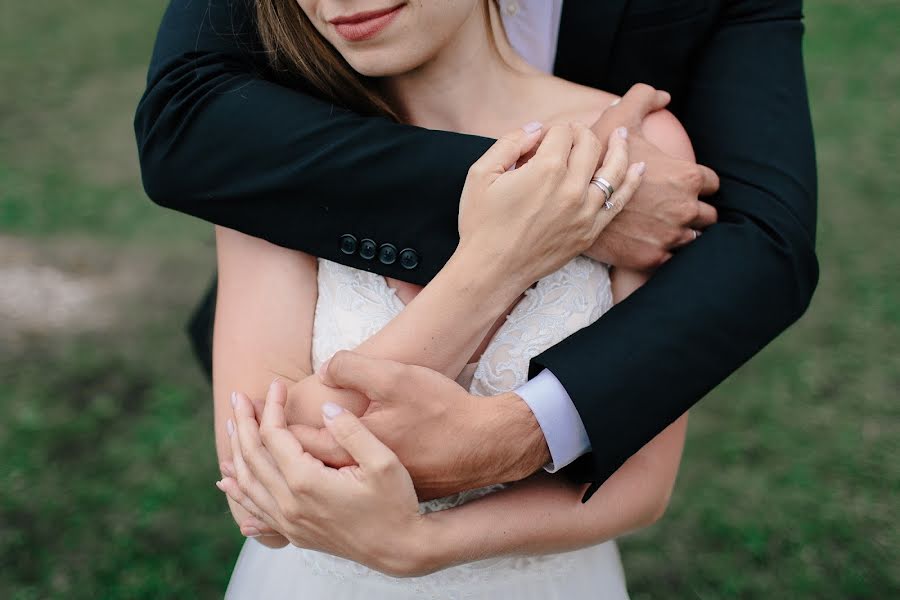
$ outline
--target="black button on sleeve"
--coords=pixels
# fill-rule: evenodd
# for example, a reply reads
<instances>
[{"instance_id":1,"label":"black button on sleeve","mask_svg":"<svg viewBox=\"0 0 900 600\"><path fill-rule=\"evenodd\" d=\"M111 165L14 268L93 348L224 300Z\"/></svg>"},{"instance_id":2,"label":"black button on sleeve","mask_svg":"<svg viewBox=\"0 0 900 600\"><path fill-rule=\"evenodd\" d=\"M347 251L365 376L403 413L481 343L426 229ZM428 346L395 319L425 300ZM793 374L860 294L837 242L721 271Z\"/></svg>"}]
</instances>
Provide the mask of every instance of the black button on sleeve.
<instances>
[{"instance_id":1,"label":"black button on sleeve","mask_svg":"<svg viewBox=\"0 0 900 600\"><path fill-rule=\"evenodd\" d=\"M395 246L391 244L387 243L382 245L379 250L379 261L384 264L387 265L393 264L397 259L397 250Z\"/></svg>"},{"instance_id":2,"label":"black button on sleeve","mask_svg":"<svg viewBox=\"0 0 900 600\"><path fill-rule=\"evenodd\" d=\"M351 255L355 253L357 248L357 238L350 234L344 234L340 239L340 249L344 254Z\"/></svg>"},{"instance_id":3,"label":"black button on sleeve","mask_svg":"<svg viewBox=\"0 0 900 600\"><path fill-rule=\"evenodd\" d=\"M375 257L377 250L377 245L373 240L369 239L363 239L360 243L359 250L359 254L362 258L367 260L371 260Z\"/></svg>"},{"instance_id":4,"label":"black button on sleeve","mask_svg":"<svg viewBox=\"0 0 900 600\"><path fill-rule=\"evenodd\" d=\"M415 269L419 264L419 257L417 252L409 247L400 252L399 258L401 266L406 269L409 270Z\"/></svg>"}]
</instances>

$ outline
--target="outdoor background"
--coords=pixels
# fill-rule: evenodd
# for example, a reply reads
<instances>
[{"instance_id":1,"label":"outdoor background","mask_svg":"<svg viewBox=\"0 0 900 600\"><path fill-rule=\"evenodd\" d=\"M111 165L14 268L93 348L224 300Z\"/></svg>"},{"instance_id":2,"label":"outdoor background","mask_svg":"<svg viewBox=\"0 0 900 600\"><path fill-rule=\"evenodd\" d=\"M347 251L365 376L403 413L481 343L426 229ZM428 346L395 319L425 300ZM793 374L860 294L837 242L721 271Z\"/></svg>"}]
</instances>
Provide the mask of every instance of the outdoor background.
<instances>
[{"instance_id":1,"label":"outdoor background","mask_svg":"<svg viewBox=\"0 0 900 600\"><path fill-rule=\"evenodd\" d=\"M214 251L210 226L151 205L141 189L131 122L164 0L58 0L4 5L0 19L0 407L0 598L156 598L221 596L242 541L213 482L219 477L212 444L210 392L188 349L182 325L209 278ZM823 276L811 308L801 321L709 397L692 414L686 454L672 506L661 524L621 542L633 598L900 598L898 511L900 486L900 370L898 228L900 224L900 1L808 0L806 53L820 164L819 254Z\"/></svg>"}]
</instances>

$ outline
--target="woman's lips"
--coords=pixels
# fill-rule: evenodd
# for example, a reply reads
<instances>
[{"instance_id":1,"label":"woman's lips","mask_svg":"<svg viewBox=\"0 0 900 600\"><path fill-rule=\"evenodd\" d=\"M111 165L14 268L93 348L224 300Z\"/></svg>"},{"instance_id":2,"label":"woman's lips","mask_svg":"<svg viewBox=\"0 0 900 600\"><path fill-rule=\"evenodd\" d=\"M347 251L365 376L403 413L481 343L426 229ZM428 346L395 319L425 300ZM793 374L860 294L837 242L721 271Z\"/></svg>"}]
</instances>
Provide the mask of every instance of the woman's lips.
<instances>
[{"instance_id":1,"label":"woman's lips","mask_svg":"<svg viewBox=\"0 0 900 600\"><path fill-rule=\"evenodd\" d=\"M329 22L334 26L339 35L349 41L360 41L372 38L385 28L395 17L403 7L402 4L391 8L378 11L372 11L333 19Z\"/></svg>"}]
</instances>

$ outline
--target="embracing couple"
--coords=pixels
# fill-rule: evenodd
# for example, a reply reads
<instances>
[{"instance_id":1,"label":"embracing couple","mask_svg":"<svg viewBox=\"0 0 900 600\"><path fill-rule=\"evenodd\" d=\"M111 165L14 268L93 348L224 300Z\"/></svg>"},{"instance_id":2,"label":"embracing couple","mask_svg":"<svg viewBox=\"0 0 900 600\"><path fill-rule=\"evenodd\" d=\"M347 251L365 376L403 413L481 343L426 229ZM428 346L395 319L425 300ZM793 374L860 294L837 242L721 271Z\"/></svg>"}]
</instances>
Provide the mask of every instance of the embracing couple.
<instances>
[{"instance_id":1,"label":"embracing couple","mask_svg":"<svg viewBox=\"0 0 900 600\"><path fill-rule=\"evenodd\" d=\"M801 55L802 18L799 0L439 0L242 0L235 2L173 0L165 14L136 122L145 186L154 201L217 224L218 293L194 322L197 348L208 356L210 313L216 438L223 478L218 483L246 540L228 587L229 598L628 598L614 538L659 520L670 498L681 458L689 408L803 313L816 284L814 151Z\"/></svg>"}]
</instances>

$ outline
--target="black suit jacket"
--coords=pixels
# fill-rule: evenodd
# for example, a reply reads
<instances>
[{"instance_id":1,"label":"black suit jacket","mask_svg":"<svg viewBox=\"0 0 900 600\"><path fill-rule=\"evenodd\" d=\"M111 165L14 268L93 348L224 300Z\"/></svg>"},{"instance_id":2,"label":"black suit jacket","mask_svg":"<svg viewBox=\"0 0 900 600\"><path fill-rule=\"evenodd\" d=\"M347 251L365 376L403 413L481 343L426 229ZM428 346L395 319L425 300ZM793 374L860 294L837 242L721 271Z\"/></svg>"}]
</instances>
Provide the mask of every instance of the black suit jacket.
<instances>
[{"instance_id":1,"label":"black suit jacket","mask_svg":"<svg viewBox=\"0 0 900 600\"><path fill-rule=\"evenodd\" d=\"M819 274L814 251L816 188L814 149L801 51L802 26L801 0L566 0L562 17L555 73L571 80L621 94L638 81L673 92L673 110L689 132L699 161L718 171L722 184L714 201L721 221L656 272L650 282L598 321L533 360L532 373L546 366L559 378L576 404L594 448L568 470L576 480L602 482L629 457L800 316L810 301ZM483 138L427 130L360 116L269 80L247 0L172 0L163 19L135 123L145 189L157 203L267 240L351 266L425 285L456 248L458 199L468 167L492 142ZM415 260L364 259L363 238L413 251Z\"/></svg>"}]
</instances>

